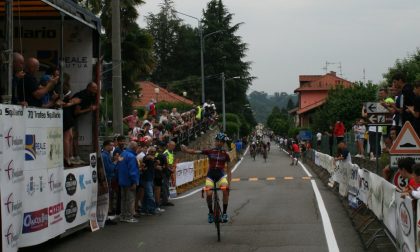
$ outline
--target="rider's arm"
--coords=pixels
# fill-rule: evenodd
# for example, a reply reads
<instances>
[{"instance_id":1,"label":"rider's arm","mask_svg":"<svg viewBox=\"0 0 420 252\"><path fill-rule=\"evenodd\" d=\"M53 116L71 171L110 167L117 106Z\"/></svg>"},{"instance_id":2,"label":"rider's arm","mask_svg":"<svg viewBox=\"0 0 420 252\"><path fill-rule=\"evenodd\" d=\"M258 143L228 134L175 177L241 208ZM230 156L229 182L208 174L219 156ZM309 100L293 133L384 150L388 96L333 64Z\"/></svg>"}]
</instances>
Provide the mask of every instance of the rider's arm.
<instances>
[{"instance_id":1,"label":"rider's arm","mask_svg":"<svg viewBox=\"0 0 420 252\"><path fill-rule=\"evenodd\" d=\"M200 150L190 149L186 146L185 145L181 145L181 151L189 154L202 154L202 151Z\"/></svg>"}]
</instances>

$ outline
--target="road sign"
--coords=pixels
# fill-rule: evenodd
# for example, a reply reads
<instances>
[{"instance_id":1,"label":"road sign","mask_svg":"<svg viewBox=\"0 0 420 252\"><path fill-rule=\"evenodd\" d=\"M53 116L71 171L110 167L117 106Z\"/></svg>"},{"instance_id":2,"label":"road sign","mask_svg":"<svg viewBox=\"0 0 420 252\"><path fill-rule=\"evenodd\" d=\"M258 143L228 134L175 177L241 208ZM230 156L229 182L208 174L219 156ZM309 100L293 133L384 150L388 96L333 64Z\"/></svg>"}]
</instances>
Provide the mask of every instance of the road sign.
<instances>
[{"instance_id":1,"label":"road sign","mask_svg":"<svg viewBox=\"0 0 420 252\"><path fill-rule=\"evenodd\" d=\"M415 154L419 155L420 153L420 140L411 124L408 122L406 122L401 130L401 131L394 142L389 152L391 155L396 154Z\"/></svg>"},{"instance_id":2,"label":"road sign","mask_svg":"<svg viewBox=\"0 0 420 252\"><path fill-rule=\"evenodd\" d=\"M380 113L378 114L390 113L390 111L379 102L366 102L365 105L366 110L368 114L375 114Z\"/></svg>"},{"instance_id":3,"label":"road sign","mask_svg":"<svg viewBox=\"0 0 420 252\"><path fill-rule=\"evenodd\" d=\"M398 160L401 160L399 159L410 157L414 159L416 163L420 163L420 156L418 155L392 155L390 158L390 164L391 168L397 168L398 166Z\"/></svg>"},{"instance_id":4,"label":"road sign","mask_svg":"<svg viewBox=\"0 0 420 252\"><path fill-rule=\"evenodd\" d=\"M386 114L368 114L368 124L371 125L391 125L392 123L392 114L388 114L390 113Z\"/></svg>"}]
</instances>

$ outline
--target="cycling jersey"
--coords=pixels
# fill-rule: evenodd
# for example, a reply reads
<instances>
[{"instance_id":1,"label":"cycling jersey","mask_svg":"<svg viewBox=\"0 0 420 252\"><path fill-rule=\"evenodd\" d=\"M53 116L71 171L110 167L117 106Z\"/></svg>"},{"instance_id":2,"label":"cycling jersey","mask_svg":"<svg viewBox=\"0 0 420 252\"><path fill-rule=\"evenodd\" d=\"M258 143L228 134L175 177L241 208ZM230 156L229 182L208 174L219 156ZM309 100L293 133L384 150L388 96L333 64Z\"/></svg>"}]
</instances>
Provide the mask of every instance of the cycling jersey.
<instances>
[{"instance_id":1,"label":"cycling jersey","mask_svg":"<svg viewBox=\"0 0 420 252\"><path fill-rule=\"evenodd\" d=\"M226 163L230 162L230 158L227 152L223 149L219 149L213 148L215 149L202 150L201 153L208 156L209 162L209 169L217 169L224 170L225 166Z\"/></svg>"}]
</instances>

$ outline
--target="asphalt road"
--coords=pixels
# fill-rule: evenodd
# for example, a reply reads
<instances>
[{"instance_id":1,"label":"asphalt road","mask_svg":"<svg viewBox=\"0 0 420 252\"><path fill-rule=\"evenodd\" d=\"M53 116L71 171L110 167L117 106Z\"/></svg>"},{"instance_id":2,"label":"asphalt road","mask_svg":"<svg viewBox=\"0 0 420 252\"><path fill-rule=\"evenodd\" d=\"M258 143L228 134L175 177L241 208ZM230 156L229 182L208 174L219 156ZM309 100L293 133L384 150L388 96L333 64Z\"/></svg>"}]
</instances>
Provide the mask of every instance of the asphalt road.
<instances>
[{"instance_id":1,"label":"asphalt road","mask_svg":"<svg viewBox=\"0 0 420 252\"><path fill-rule=\"evenodd\" d=\"M233 178L241 178L239 182L232 182L228 212L231 218L229 222L221 226L221 242L217 242L215 226L207 223L207 205L199 192L183 199L174 200L175 206L166 208L166 212L159 216L147 216L140 218L139 223L132 224L120 223L115 226L108 226L104 229L94 233L87 231L80 231L70 236L35 247L25 251L109 251L258 251L328 251L327 239L334 239L330 236L326 237L318 203L309 178L300 166L290 166L290 159L286 154L273 146L265 164L260 155L255 162L248 154L233 175ZM362 244L337 196L328 190L317 178L313 178L319 188L329 216L337 243L340 251L363 251Z\"/></svg>"}]
</instances>

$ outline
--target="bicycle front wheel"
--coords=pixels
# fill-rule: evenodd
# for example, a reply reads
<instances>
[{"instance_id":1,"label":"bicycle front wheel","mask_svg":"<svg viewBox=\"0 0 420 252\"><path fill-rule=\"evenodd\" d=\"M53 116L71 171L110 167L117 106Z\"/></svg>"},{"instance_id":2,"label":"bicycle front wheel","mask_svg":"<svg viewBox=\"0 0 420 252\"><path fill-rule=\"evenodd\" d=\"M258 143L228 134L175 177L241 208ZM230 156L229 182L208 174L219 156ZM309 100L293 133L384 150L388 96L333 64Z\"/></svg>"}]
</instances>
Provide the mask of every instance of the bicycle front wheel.
<instances>
[{"instance_id":1,"label":"bicycle front wheel","mask_svg":"<svg viewBox=\"0 0 420 252\"><path fill-rule=\"evenodd\" d=\"M214 193L214 214L215 216L214 221L216 228L218 241L219 243L221 238L220 235L220 229L221 215L221 211L220 207L219 202L216 191Z\"/></svg>"}]
</instances>

